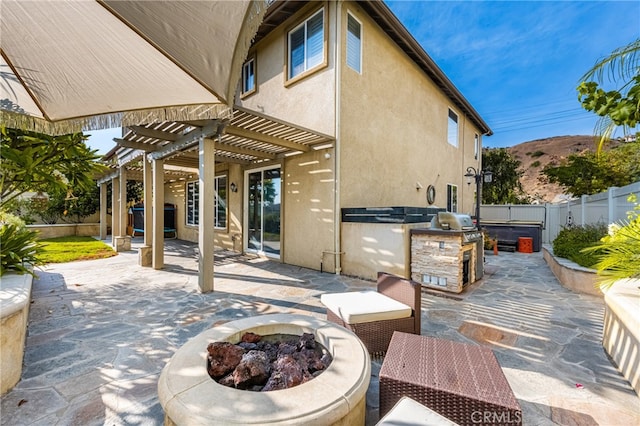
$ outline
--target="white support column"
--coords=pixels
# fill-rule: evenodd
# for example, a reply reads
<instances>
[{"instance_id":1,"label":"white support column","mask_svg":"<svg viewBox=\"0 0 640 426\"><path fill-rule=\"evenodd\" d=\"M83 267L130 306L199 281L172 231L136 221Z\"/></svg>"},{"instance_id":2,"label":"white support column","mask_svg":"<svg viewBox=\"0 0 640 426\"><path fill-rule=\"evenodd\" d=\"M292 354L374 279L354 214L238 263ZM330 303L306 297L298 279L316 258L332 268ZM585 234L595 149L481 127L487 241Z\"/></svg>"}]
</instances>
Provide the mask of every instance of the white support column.
<instances>
[{"instance_id":1,"label":"white support column","mask_svg":"<svg viewBox=\"0 0 640 426\"><path fill-rule=\"evenodd\" d=\"M214 290L214 220L215 208L214 204L215 190L215 151L214 140L211 139L201 138L199 142L199 263L199 274L198 283L201 292L206 293Z\"/></svg>"},{"instance_id":2,"label":"white support column","mask_svg":"<svg viewBox=\"0 0 640 426\"><path fill-rule=\"evenodd\" d=\"M116 222L112 224L113 246L116 252L126 251L131 250L131 237L126 234L127 225L126 174L126 170L124 166L121 166L119 170L119 175L118 179L119 183L117 192L114 185L114 198L118 198L117 209L114 208L112 212L112 220Z\"/></svg>"},{"instance_id":3,"label":"white support column","mask_svg":"<svg viewBox=\"0 0 640 426\"><path fill-rule=\"evenodd\" d=\"M115 249L116 245L116 238L119 232L119 202L120 184L119 177L114 177L112 180L112 245Z\"/></svg>"},{"instance_id":4,"label":"white support column","mask_svg":"<svg viewBox=\"0 0 640 426\"><path fill-rule=\"evenodd\" d=\"M104 241L107 237L107 183L105 182L100 184L99 189L100 187L100 239Z\"/></svg>"},{"instance_id":5,"label":"white support column","mask_svg":"<svg viewBox=\"0 0 640 426\"><path fill-rule=\"evenodd\" d=\"M152 164L145 156L143 163L143 186L144 218L144 244L139 250L139 266L151 266L153 262L153 254L152 250L153 236L153 216L152 212L153 186Z\"/></svg>"},{"instance_id":6,"label":"white support column","mask_svg":"<svg viewBox=\"0 0 640 426\"><path fill-rule=\"evenodd\" d=\"M122 165L119 170L120 180L120 188L119 195L120 199L119 206L119 229L118 236L123 237L127 236L127 225L128 219L126 182L127 184L126 167Z\"/></svg>"},{"instance_id":7,"label":"white support column","mask_svg":"<svg viewBox=\"0 0 640 426\"><path fill-rule=\"evenodd\" d=\"M152 209L152 236L153 240L152 245L152 265L154 269L162 269L164 265L164 161L160 159L154 159L152 163L153 196Z\"/></svg>"}]
</instances>

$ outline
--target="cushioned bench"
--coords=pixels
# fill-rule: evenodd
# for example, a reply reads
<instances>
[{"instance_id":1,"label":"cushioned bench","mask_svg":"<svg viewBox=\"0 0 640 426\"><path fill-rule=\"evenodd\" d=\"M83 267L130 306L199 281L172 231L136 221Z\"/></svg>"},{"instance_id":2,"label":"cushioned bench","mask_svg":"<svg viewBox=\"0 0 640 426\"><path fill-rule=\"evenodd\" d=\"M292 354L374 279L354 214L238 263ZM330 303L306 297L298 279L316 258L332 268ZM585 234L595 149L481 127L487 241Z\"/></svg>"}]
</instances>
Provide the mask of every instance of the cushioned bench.
<instances>
[{"instance_id":1,"label":"cushioned bench","mask_svg":"<svg viewBox=\"0 0 640 426\"><path fill-rule=\"evenodd\" d=\"M378 272L377 291L369 291L323 294L320 301L327 307L327 320L341 325L353 331L363 342L371 354L385 353L394 331L401 331L414 334L420 334L421 298L421 284L389 273Z\"/></svg>"}]
</instances>

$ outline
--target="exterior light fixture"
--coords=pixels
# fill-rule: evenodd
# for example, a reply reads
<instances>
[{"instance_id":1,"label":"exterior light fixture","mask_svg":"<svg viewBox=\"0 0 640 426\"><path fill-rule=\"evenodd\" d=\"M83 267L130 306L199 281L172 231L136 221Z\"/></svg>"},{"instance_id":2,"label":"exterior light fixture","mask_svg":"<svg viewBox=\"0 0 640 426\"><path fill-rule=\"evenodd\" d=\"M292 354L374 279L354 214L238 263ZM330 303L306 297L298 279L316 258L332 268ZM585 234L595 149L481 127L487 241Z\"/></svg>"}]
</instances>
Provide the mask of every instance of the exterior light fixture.
<instances>
[{"instance_id":1,"label":"exterior light fixture","mask_svg":"<svg viewBox=\"0 0 640 426\"><path fill-rule=\"evenodd\" d=\"M238 189L235 183L233 181L230 185L230 188L231 192L237 192Z\"/></svg>"},{"instance_id":2,"label":"exterior light fixture","mask_svg":"<svg viewBox=\"0 0 640 426\"><path fill-rule=\"evenodd\" d=\"M480 229L480 206L482 198L481 196L482 184L483 181L487 183L492 182L493 175L490 170L480 170L480 171L473 167L467 167L465 175L464 175L467 179L467 184L470 185L473 179L476 184L476 211L475 215L476 219L476 226L479 231Z\"/></svg>"}]
</instances>

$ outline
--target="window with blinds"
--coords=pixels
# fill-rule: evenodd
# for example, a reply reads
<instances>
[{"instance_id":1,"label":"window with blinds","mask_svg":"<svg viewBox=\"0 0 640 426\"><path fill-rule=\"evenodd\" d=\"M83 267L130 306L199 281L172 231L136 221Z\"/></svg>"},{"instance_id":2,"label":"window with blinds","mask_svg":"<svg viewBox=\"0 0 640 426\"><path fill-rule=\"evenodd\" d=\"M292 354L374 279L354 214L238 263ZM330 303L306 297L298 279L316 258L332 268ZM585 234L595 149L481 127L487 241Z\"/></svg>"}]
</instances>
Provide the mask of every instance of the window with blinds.
<instances>
[{"instance_id":1,"label":"window with blinds","mask_svg":"<svg viewBox=\"0 0 640 426\"><path fill-rule=\"evenodd\" d=\"M254 92L256 88L255 71L255 58L251 58L244 63L242 71L242 94L245 95Z\"/></svg>"},{"instance_id":2,"label":"window with blinds","mask_svg":"<svg viewBox=\"0 0 640 426\"><path fill-rule=\"evenodd\" d=\"M199 225L199 184L198 180L193 182L187 182L187 190L186 223L188 225Z\"/></svg>"},{"instance_id":3,"label":"window with blinds","mask_svg":"<svg viewBox=\"0 0 640 426\"><path fill-rule=\"evenodd\" d=\"M359 73L361 72L362 44L362 28L360 22L357 20L350 14L347 15L347 53L346 57L348 66Z\"/></svg>"},{"instance_id":4,"label":"window with blinds","mask_svg":"<svg viewBox=\"0 0 640 426\"><path fill-rule=\"evenodd\" d=\"M288 33L288 78L291 79L323 63L324 61L324 9L321 9L301 24Z\"/></svg>"},{"instance_id":5,"label":"window with blinds","mask_svg":"<svg viewBox=\"0 0 640 426\"><path fill-rule=\"evenodd\" d=\"M214 205L215 209L214 214L214 228L227 228L227 176L222 175L215 178L215 192ZM195 226L199 225L199 181L188 182L186 190L187 194L186 199L186 224Z\"/></svg>"}]
</instances>

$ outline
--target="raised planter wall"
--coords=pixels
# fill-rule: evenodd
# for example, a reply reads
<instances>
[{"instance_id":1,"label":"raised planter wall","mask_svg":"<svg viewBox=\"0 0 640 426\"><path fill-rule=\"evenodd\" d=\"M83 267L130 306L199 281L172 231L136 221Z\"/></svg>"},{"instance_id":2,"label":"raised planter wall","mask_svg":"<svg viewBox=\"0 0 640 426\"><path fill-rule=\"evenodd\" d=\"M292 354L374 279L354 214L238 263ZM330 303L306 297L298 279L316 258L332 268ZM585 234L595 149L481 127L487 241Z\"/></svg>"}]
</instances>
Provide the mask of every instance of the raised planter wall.
<instances>
[{"instance_id":1,"label":"raised planter wall","mask_svg":"<svg viewBox=\"0 0 640 426\"><path fill-rule=\"evenodd\" d=\"M29 275L5 274L0 281L0 394L4 395L16 385L21 377L31 292L33 276Z\"/></svg>"},{"instance_id":2,"label":"raised planter wall","mask_svg":"<svg viewBox=\"0 0 640 426\"><path fill-rule=\"evenodd\" d=\"M81 224L66 224L28 225L27 228L38 232L38 237L42 239L70 236L95 236L100 235L100 223L83 223Z\"/></svg>"},{"instance_id":3,"label":"raised planter wall","mask_svg":"<svg viewBox=\"0 0 640 426\"><path fill-rule=\"evenodd\" d=\"M602 293L597 285L598 276L595 270L583 267L567 259L557 257L553 255L553 251L551 247L545 245L542 249L544 259L560 283L565 287L575 292L593 295L603 297Z\"/></svg>"},{"instance_id":4,"label":"raised planter wall","mask_svg":"<svg viewBox=\"0 0 640 426\"><path fill-rule=\"evenodd\" d=\"M605 313L603 335L603 346L625 378L630 382L636 393L640 396L640 279L627 279L618 281L609 289L605 293Z\"/></svg>"}]
</instances>

